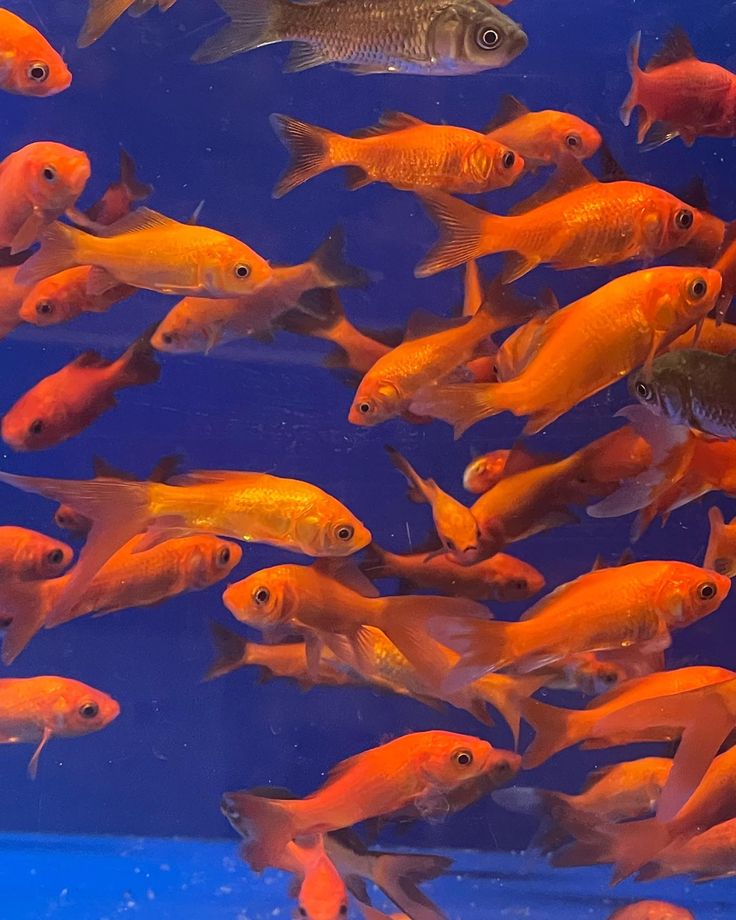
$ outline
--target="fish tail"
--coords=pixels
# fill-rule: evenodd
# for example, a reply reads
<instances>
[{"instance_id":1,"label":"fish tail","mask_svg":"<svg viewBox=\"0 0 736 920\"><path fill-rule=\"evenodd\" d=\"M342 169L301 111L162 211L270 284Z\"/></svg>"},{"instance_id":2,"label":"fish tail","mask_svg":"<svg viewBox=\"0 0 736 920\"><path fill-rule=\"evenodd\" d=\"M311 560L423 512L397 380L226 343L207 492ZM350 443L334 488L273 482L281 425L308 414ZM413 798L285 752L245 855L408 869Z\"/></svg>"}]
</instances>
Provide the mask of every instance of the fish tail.
<instances>
[{"instance_id":1,"label":"fish tail","mask_svg":"<svg viewBox=\"0 0 736 920\"><path fill-rule=\"evenodd\" d=\"M284 0L249 0L245 3L240 0L217 0L218 4L230 18L231 22L204 42L191 58L198 63L214 63L234 55L252 50L261 46L281 40L277 28L281 8L285 6Z\"/></svg>"},{"instance_id":2,"label":"fish tail","mask_svg":"<svg viewBox=\"0 0 736 920\"><path fill-rule=\"evenodd\" d=\"M514 646L515 632L514 628L517 624L491 621L484 619L446 617L437 619L431 623L431 635L439 642L457 652L461 657L449 673L443 685L443 691L447 693L455 693L480 680L486 675L509 665L516 657Z\"/></svg>"},{"instance_id":3,"label":"fish tail","mask_svg":"<svg viewBox=\"0 0 736 920\"><path fill-rule=\"evenodd\" d=\"M120 154L120 180L126 191L127 195L131 202L138 202L147 199L153 192L153 187L149 184L144 183L138 178L136 164L131 155L121 147Z\"/></svg>"},{"instance_id":4,"label":"fish tail","mask_svg":"<svg viewBox=\"0 0 736 920\"><path fill-rule=\"evenodd\" d=\"M412 411L442 420L453 426L456 440L460 437L471 427L484 419L505 411L510 411L517 415L525 415L516 397L518 390L515 380L498 384L450 384L433 386L421 391L412 404Z\"/></svg>"},{"instance_id":5,"label":"fish tail","mask_svg":"<svg viewBox=\"0 0 736 920\"><path fill-rule=\"evenodd\" d=\"M8 579L0 587L0 618L11 620L3 635L1 660L4 665L11 665L44 624L50 608L51 595L48 590L51 580L22 582Z\"/></svg>"},{"instance_id":6,"label":"fish tail","mask_svg":"<svg viewBox=\"0 0 736 920\"><path fill-rule=\"evenodd\" d=\"M318 285L322 288L360 288L365 287L369 284L370 280L367 272L348 263L345 258L345 236L342 227L336 227L309 259L319 278Z\"/></svg>"},{"instance_id":7,"label":"fish tail","mask_svg":"<svg viewBox=\"0 0 736 920\"><path fill-rule=\"evenodd\" d=\"M271 124L277 135L292 156L292 162L279 180L273 191L273 198L281 198L298 186L331 168L332 164L330 157L330 138L335 136L333 132L298 120L282 114L273 114L270 118Z\"/></svg>"},{"instance_id":8,"label":"fish tail","mask_svg":"<svg viewBox=\"0 0 736 920\"><path fill-rule=\"evenodd\" d=\"M631 117L635 108L639 105L638 97L639 93L639 87L642 71L639 62L642 33L639 30L633 37L630 43L628 51L628 67L632 82L631 88L620 110L620 116L624 125L628 127L631 122Z\"/></svg>"},{"instance_id":9,"label":"fish tail","mask_svg":"<svg viewBox=\"0 0 736 920\"><path fill-rule=\"evenodd\" d=\"M139 337L117 361L116 376L117 385L122 388L152 384L158 381L161 369L156 359L156 352L151 343L151 336L155 330L154 326Z\"/></svg>"},{"instance_id":10,"label":"fish tail","mask_svg":"<svg viewBox=\"0 0 736 920\"><path fill-rule=\"evenodd\" d=\"M415 269L416 277L426 277L463 264L487 254L504 250L503 243L488 243L486 234L493 234L504 219L481 210L461 200L437 191L424 191L419 196L429 216L438 224L439 240Z\"/></svg>"},{"instance_id":11,"label":"fish tail","mask_svg":"<svg viewBox=\"0 0 736 920\"><path fill-rule=\"evenodd\" d=\"M79 48L85 48L90 46L102 36L133 4L135 0L90 0L87 16L76 43Z\"/></svg>"},{"instance_id":12,"label":"fish tail","mask_svg":"<svg viewBox=\"0 0 736 920\"><path fill-rule=\"evenodd\" d=\"M722 551L723 535L726 529L726 525L721 510L716 506L712 506L708 513L710 532L703 567L723 574L734 575L736 567L736 559L723 557Z\"/></svg>"},{"instance_id":13,"label":"fish tail","mask_svg":"<svg viewBox=\"0 0 736 920\"><path fill-rule=\"evenodd\" d=\"M241 851L253 870L259 872L270 866L277 864L288 844L297 834L288 801L272 799L242 791L225 793L222 800L223 811L238 814L238 823L243 829L246 841Z\"/></svg>"},{"instance_id":14,"label":"fish tail","mask_svg":"<svg viewBox=\"0 0 736 920\"><path fill-rule=\"evenodd\" d=\"M525 752L523 758L523 769L532 769L547 761L555 754L569 747L577 741L574 732L576 711L549 705L534 699L527 699L522 704L522 716L535 732L534 739Z\"/></svg>"},{"instance_id":15,"label":"fish tail","mask_svg":"<svg viewBox=\"0 0 736 920\"><path fill-rule=\"evenodd\" d=\"M239 669L248 663L250 643L246 639L213 620L210 624L210 631L215 649L215 657L203 680L209 681L225 675Z\"/></svg>"},{"instance_id":16,"label":"fish tail","mask_svg":"<svg viewBox=\"0 0 736 920\"><path fill-rule=\"evenodd\" d=\"M671 841L673 836L668 825L653 818L642 821L619 825L611 829L611 841L608 860L615 864L612 884L619 883L652 861Z\"/></svg>"},{"instance_id":17,"label":"fish tail","mask_svg":"<svg viewBox=\"0 0 736 920\"><path fill-rule=\"evenodd\" d=\"M392 464L405 478L409 486L407 495L411 501L420 504L428 502L426 494L426 485L424 481L417 473L406 458L397 450L386 444L384 448L388 455Z\"/></svg>"},{"instance_id":18,"label":"fish tail","mask_svg":"<svg viewBox=\"0 0 736 920\"><path fill-rule=\"evenodd\" d=\"M386 853L378 856L372 864L372 881L393 903L409 916L424 915L423 911L433 910L432 916L439 920L443 916L429 899L421 891L417 885L435 879L443 874L452 866L453 860L445 857L419 855Z\"/></svg>"},{"instance_id":19,"label":"fish tail","mask_svg":"<svg viewBox=\"0 0 736 920\"><path fill-rule=\"evenodd\" d=\"M514 739L514 750L518 750L522 709L525 702L545 684L546 678L541 675L508 675L509 689L498 689L493 680L482 679L473 686L473 690L487 703L494 707L502 716L508 725Z\"/></svg>"},{"instance_id":20,"label":"fish tail","mask_svg":"<svg viewBox=\"0 0 736 920\"><path fill-rule=\"evenodd\" d=\"M55 221L47 227L40 237L41 248L19 269L16 278L19 283L31 285L78 265L78 245L86 234L68 225Z\"/></svg>"}]
</instances>

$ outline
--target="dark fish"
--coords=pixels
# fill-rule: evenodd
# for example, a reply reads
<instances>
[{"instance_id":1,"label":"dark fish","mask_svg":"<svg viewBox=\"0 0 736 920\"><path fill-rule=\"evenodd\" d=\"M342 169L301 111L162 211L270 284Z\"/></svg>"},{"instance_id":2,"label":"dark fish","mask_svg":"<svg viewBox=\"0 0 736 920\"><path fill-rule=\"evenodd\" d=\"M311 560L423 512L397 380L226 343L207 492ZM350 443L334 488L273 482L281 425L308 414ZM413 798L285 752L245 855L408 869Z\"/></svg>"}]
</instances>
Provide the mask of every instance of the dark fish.
<instances>
[{"instance_id":1,"label":"dark fish","mask_svg":"<svg viewBox=\"0 0 736 920\"><path fill-rule=\"evenodd\" d=\"M720 439L736 438L736 354L725 356L697 349L684 349L663 355L655 360L650 375L640 370L629 378L629 388L632 395L643 405L655 414L668 419L674 424L684 425Z\"/></svg>"},{"instance_id":2,"label":"dark fish","mask_svg":"<svg viewBox=\"0 0 736 920\"><path fill-rule=\"evenodd\" d=\"M295 43L285 69L289 72L297 72L331 62L345 63L355 74L402 73L419 75L450 76L470 74L506 65L525 50L529 40L520 26L500 11L488 0L312 0L298 3L285 0L217 0L233 22L205 42L193 57L197 62L210 63L265 45L281 42Z\"/></svg>"}]
</instances>

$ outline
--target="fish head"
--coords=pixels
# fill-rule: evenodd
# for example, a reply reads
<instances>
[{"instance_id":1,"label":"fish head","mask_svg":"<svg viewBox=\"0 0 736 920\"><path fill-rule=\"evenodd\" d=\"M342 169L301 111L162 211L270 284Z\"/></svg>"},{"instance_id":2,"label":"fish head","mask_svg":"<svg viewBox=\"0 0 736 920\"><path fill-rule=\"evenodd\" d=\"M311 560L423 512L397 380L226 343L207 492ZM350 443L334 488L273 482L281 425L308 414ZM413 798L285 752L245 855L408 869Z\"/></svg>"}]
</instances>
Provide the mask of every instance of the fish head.
<instances>
[{"instance_id":1,"label":"fish head","mask_svg":"<svg viewBox=\"0 0 736 920\"><path fill-rule=\"evenodd\" d=\"M25 152L24 168L26 181L24 189L27 197L34 206L44 211L60 214L73 205L82 193L91 175L90 160L84 152L53 142L40 142L29 145Z\"/></svg>"},{"instance_id":2,"label":"fish head","mask_svg":"<svg viewBox=\"0 0 736 920\"><path fill-rule=\"evenodd\" d=\"M87 536L92 526L92 520L77 512L68 505L60 504L54 515L54 520L57 526L77 536Z\"/></svg>"},{"instance_id":3,"label":"fish head","mask_svg":"<svg viewBox=\"0 0 736 920\"><path fill-rule=\"evenodd\" d=\"M367 376L361 383L351 406L348 418L350 423L363 427L371 427L382 423L392 418L401 411L402 400L398 389L394 384L387 381L373 380Z\"/></svg>"},{"instance_id":4,"label":"fish head","mask_svg":"<svg viewBox=\"0 0 736 920\"><path fill-rule=\"evenodd\" d=\"M513 557L497 554L492 560L491 574L490 579L494 586L496 598L501 602L516 602L526 600L537 594L545 587L546 581L542 573L533 566Z\"/></svg>"},{"instance_id":5,"label":"fish head","mask_svg":"<svg viewBox=\"0 0 736 920\"><path fill-rule=\"evenodd\" d=\"M37 326L50 326L68 321L80 313L86 300L86 285L87 271L83 272L84 284L80 284L78 278L79 269L72 269L42 280L34 285L24 298L19 313L20 318L24 321Z\"/></svg>"},{"instance_id":6,"label":"fish head","mask_svg":"<svg viewBox=\"0 0 736 920\"><path fill-rule=\"evenodd\" d=\"M323 852L321 856L307 865L303 881L298 894L298 907L295 916L304 920L342 920L348 916L348 895L344 881L329 858Z\"/></svg>"},{"instance_id":7,"label":"fish head","mask_svg":"<svg viewBox=\"0 0 736 920\"><path fill-rule=\"evenodd\" d=\"M503 449L485 454L476 458L466 467L463 478L464 489L474 494L481 494L489 490L502 479L511 450Z\"/></svg>"},{"instance_id":8,"label":"fish head","mask_svg":"<svg viewBox=\"0 0 736 920\"><path fill-rule=\"evenodd\" d=\"M19 539L16 557L23 575L24 580L41 580L57 578L68 568L72 561L74 554L72 549L65 544L39 533L29 531L26 539Z\"/></svg>"},{"instance_id":9,"label":"fish head","mask_svg":"<svg viewBox=\"0 0 736 920\"><path fill-rule=\"evenodd\" d=\"M503 521L499 518L494 516L478 518L478 523L481 540L481 551L484 558L491 557L502 550L506 543L506 536Z\"/></svg>"},{"instance_id":10,"label":"fish head","mask_svg":"<svg viewBox=\"0 0 736 920\"><path fill-rule=\"evenodd\" d=\"M513 150L488 138L481 140L467 152L463 160L462 171L479 185L490 188L511 186L523 174L525 166L524 159Z\"/></svg>"},{"instance_id":11,"label":"fish head","mask_svg":"<svg viewBox=\"0 0 736 920\"><path fill-rule=\"evenodd\" d=\"M369 545L372 539L372 535L362 522L338 501L330 499L324 501L324 508L300 515L294 522L294 533L305 554L317 557L348 557Z\"/></svg>"},{"instance_id":12,"label":"fish head","mask_svg":"<svg viewBox=\"0 0 736 920\"><path fill-rule=\"evenodd\" d=\"M242 549L239 544L208 535L198 536L187 538L187 549L181 566L187 573L187 583L192 588L203 589L217 583L229 575L242 559Z\"/></svg>"},{"instance_id":13,"label":"fish head","mask_svg":"<svg viewBox=\"0 0 736 920\"><path fill-rule=\"evenodd\" d=\"M120 714L120 707L117 701L108 695L94 688L73 680L65 680L61 689L49 700L51 724L54 734L64 737L74 737L92 733L101 730L113 721Z\"/></svg>"},{"instance_id":14,"label":"fish head","mask_svg":"<svg viewBox=\"0 0 736 920\"><path fill-rule=\"evenodd\" d=\"M17 452L48 449L68 437L65 424L66 416L62 407L57 402L55 396L56 386L45 386L43 381L21 397L2 419L0 431L3 440Z\"/></svg>"},{"instance_id":15,"label":"fish head","mask_svg":"<svg viewBox=\"0 0 736 920\"><path fill-rule=\"evenodd\" d=\"M596 697L609 691L627 679L628 675L623 667L614 662L602 660L592 652L572 657L565 667L566 675L571 685L577 690L587 696Z\"/></svg>"},{"instance_id":16,"label":"fish head","mask_svg":"<svg viewBox=\"0 0 736 920\"><path fill-rule=\"evenodd\" d=\"M685 563L672 562L668 565L659 594L657 606L662 612L669 627L682 627L708 616L719 608L729 593L731 586L730 578L716 572Z\"/></svg>"},{"instance_id":17,"label":"fish head","mask_svg":"<svg viewBox=\"0 0 736 920\"><path fill-rule=\"evenodd\" d=\"M0 54L0 69L3 73L3 89L12 93L34 97L44 97L54 95L67 89L71 85L72 76L64 60L48 42L35 29L25 33L22 41L15 42L13 54L6 63L5 55Z\"/></svg>"},{"instance_id":18,"label":"fish head","mask_svg":"<svg viewBox=\"0 0 736 920\"><path fill-rule=\"evenodd\" d=\"M487 742L472 736L461 735L450 732L432 732L428 743L422 744L421 757L421 770L432 786L441 791L449 792L457 788L473 782L493 769L498 769L495 749Z\"/></svg>"},{"instance_id":19,"label":"fish head","mask_svg":"<svg viewBox=\"0 0 736 920\"><path fill-rule=\"evenodd\" d=\"M428 55L432 62L431 71L436 74L470 74L505 66L522 53L528 45L528 37L519 25L486 0L459 0L440 11L433 21L427 35Z\"/></svg>"},{"instance_id":20,"label":"fish head","mask_svg":"<svg viewBox=\"0 0 736 920\"><path fill-rule=\"evenodd\" d=\"M602 136L597 129L582 119L568 113L558 112L555 117L554 124L554 132L557 148L557 159L564 159L571 155L577 159L583 161L593 156L598 150L602 143Z\"/></svg>"},{"instance_id":21,"label":"fish head","mask_svg":"<svg viewBox=\"0 0 736 920\"><path fill-rule=\"evenodd\" d=\"M651 412L656 415L670 420L673 424L682 425L688 424L688 417L685 400L681 388L686 381L678 371L677 364L669 360L678 353L672 353L672 355L666 355L654 362L651 373L641 368L631 374L628 381L629 393Z\"/></svg>"},{"instance_id":22,"label":"fish head","mask_svg":"<svg viewBox=\"0 0 736 920\"><path fill-rule=\"evenodd\" d=\"M213 337L211 331L203 324L198 323L183 311L179 310L177 305L164 319L156 329L150 340L153 347L158 351L175 354L184 354L203 353L207 351L209 343Z\"/></svg>"},{"instance_id":23,"label":"fish head","mask_svg":"<svg viewBox=\"0 0 736 920\"><path fill-rule=\"evenodd\" d=\"M292 584L294 580L292 570L299 567L284 565L262 570L251 575L229 586L223 594L223 601L226 607L237 620L260 630L269 630L279 625L291 615L296 606Z\"/></svg>"},{"instance_id":24,"label":"fish head","mask_svg":"<svg viewBox=\"0 0 736 920\"><path fill-rule=\"evenodd\" d=\"M433 510L435 524L439 536L449 556L457 563L461 565L471 565L478 561L481 551L482 539L479 526L471 511L460 503L449 497L439 496L435 502Z\"/></svg>"},{"instance_id":25,"label":"fish head","mask_svg":"<svg viewBox=\"0 0 736 920\"><path fill-rule=\"evenodd\" d=\"M201 279L203 288L211 297L220 298L247 296L265 284L272 278L273 270L267 261L245 244L231 237L219 233L217 242L202 251Z\"/></svg>"}]
</instances>

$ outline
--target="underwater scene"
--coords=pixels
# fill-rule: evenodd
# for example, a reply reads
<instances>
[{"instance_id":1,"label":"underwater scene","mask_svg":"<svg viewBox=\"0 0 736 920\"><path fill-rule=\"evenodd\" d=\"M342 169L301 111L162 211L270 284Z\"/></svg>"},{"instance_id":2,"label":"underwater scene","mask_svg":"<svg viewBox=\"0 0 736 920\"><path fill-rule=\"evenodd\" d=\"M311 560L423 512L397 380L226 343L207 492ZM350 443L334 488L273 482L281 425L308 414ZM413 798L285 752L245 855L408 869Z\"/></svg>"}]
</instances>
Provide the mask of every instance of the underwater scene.
<instances>
[{"instance_id":1,"label":"underwater scene","mask_svg":"<svg viewBox=\"0 0 736 920\"><path fill-rule=\"evenodd\" d=\"M135 0L6 0L0 11L0 685L0 920L262 920L293 917L309 920L717 920L736 917L736 603L730 591L736 568L736 209L732 167L736 132L736 3L647 0Z\"/></svg>"}]
</instances>

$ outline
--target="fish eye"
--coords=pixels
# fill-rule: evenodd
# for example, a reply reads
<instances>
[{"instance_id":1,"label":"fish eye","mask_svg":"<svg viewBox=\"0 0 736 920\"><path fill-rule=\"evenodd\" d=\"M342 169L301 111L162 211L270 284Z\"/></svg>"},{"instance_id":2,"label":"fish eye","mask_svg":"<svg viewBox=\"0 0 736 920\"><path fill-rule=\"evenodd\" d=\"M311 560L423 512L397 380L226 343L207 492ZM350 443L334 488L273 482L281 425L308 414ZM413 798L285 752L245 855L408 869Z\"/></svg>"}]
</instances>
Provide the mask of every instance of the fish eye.
<instances>
[{"instance_id":1,"label":"fish eye","mask_svg":"<svg viewBox=\"0 0 736 920\"><path fill-rule=\"evenodd\" d=\"M166 345L170 345L174 343L174 335L171 333L162 333L161 338L162 342Z\"/></svg>"},{"instance_id":2,"label":"fish eye","mask_svg":"<svg viewBox=\"0 0 736 920\"><path fill-rule=\"evenodd\" d=\"M302 917L308 917L308 915L307 910L303 907L299 906L299 915Z\"/></svg>"},{"instance_id":3,"label":"fish eye","mask_svg":"<svg viewBox=\"0 0 736 920\"><path fill-rule=\"evenodd\" d=\"M447 538L445 542L446 544L446 548L452 552L456 551L456 545L452 539Z\"/></svg>"},{"instance_id":4,"label":"fish eye","mask_svg":"<svg viewBox=\"0 0 736 920\"><path fill-rule=\"evenodd\" d=\"M477 34L477 42L480 47L487 50L492 50L498 47L501 42L501 37L498 31L492 28L481 27Z\"/></svg>"},{"instance_id":5,"label":"fish eye","mask_svg":"<svg viewBox=\"0 0 736 920\"><path fill-rule=\"evenodd\" d=\"M347 916L348 912L348 907L346 904L342 904L339 909L339 912L340 916Z\"/></svg>"},{"instance_id":6,"label":"fish eye","mask_svg":"<svg viewBox=\"0 0 736 920\"><path fill-rule=\"evenodd\" d=\"M335 532L338 539L344 542L351 540L354 535L354 526L346 524L344 525L339 525Z\"/></svg>"},{"instance_id":7,"label":"fish eye","mask_svg":"<svg viewBox=\"0 0 736 920\"><path fill-rule=\"evenodd\" d=\"M701 600L710 600L714 598L718 592L715 584L711 582L704 582L698 586L697 592L698 596Z\"/></svg>"},{"instance_id":8,"label":"fish eye","mask_svg":"<svg viewBox=\"0 0 736 920\"><path fill-rule=\"evenodd\" d=\"M40 419L35 419L31 424L28 430L31 435L37 435L41 434L44 428L44 422Z\"/></svg>"},{"instance_id":9,"label":"fish eye","mask_svg":"<svg viewBox=\"0 0 736 920\"><path fill-rule=\"evenodd\" d=\"M249 265L242 263L240 263L235 266L234 271L235 276L240 279L244 279L248 278L251 273L251 269Z\"/></svg>"},{"instance_id":10,"label":"fish eye","mask_svg":"<svg viewBox=\"0 0 736 920\"><path fill-rule=\"evenodd\" d=\"M40 301L36 306L36 311L38 315L48 315L52 313L54 308L52 303L48 301Z\"/></svg>"},{"instance_id":11,"label":"fish eye","mask_svg":"<svg viewBox=\"0 0 736 920\"><path fill-rule=\"evenodd\" d=\"M48 165L43 168L42 173L43 178L47 181L50 182L54 182L57 176L57 171L52 165Z\"/></svg>"},{"instance_id":12,"label":"fish eye","mask_svg":"<svg viewBox=\"0 0 736 920\"><path fill-rule=\"evenodd\" d=\"M514 165L516 161L516 154L512 151L507 151L504 156L502 162L504 169L511 169Z\"/></svg>"},{"instance_id":13,"label":"fish eye","mask_svg":"<svg viewBox=\"0 0 736 920\"><path fill-rule=\"evenodd\" d=\"M517 579L512 582L512 587L519 591L528 591L528 583L526 579Z\"/></svg>"},{"instance_id":14,"label":"fish eye","mask_svg":"<svg viewBox=\"0 0 736 920\"><path fill-rule=\"evenodd\" d=\"M689 286L689 295L695 300L700 300L706 295L708 288L706 281L702 277L698 277L691 282Z\"/></svg>"},{"instance_id":15,"label":"fish eye","mask_svg":"<svg viewBox=\"0 0 736 920\"><path fill-rule=\"evenodd\" d=\"M84 703L80 706L78 711L80 716L84 719L89 720L95 718L99 712L99 707L97 703L93 701L89 701Z\"/></svg>"},{"instance_id":16,"label":"fish eye","mask_svg":"<svg viewBox=\"0 0 736 920\"><path fill-rule=\"evenodd\" d=\"M604 671L599 675L600 679L604 684L608 685L612 685L617 682L617 674L612 671Z\"/></svg>"},{"instance_id":17,"label":"fish eye","mask_svg":"<svg viewBox=\"0 0 736 920\"><path fill-rule=\"evenodd\" d=\"M677 227L682 230L688 230L693 226L694 220L694 213L689 209L680 209L675 216L675 222Z\"/></svg>"},{"instance_id":18,"label":"fish eye","mask_svg":"<svg viewBox=\"0 0 736 920\"><path fill-rule=\"evenodd\" d=\"M730 569L732 564L730 559L726 557L718 557L714 562L713 569L718 573L724 575L728 573Z\"/></svg>"},{"instance_id":19,"label":"fish eye","mask_svg":"<svg viewBox=\"0 0 736 920\"><path fill-rule=\"evenodd\" d=\"M572 149L579 147L582 143L582 139L579 134L574 133L570 133L565 138L565 142L568 147Z\"/></svg>"},{"instance_id":20,"label":"fish eye","mask_svg":"<svg viewBox=\"0 0 736 920\"><path fill-rule=\"evenodd\" d=\"M366 415L370 414L372 411L372 407L371 403L365 401L358 404L358 410L361 414Z\"/></svg>"},{"instance_id":21,"label":"fish eye","mask_svg":"<svg viewBox=\"0 0 736 920\"><path fill-rule=\"evenodd\" d=\"M56 549L49 552L46 558L48 563L53 565L57 565L62 563L64 559L64 552L60 549Z\"/></svg>"},{"instance_id":22,"label":"fish eye","mask_svg":"<svg viewBox=\"0 0 736 920\"><path fill-rule=\"evenodd\" d=\"M636 382L635 391L637 396L644 401L651 401L653 394L651 387L643 381Z\"/></svg>"},{"instance_id":23,"label":"fish eye","mask_svg":"<svg viewBox=\"0 0 736 920\"><path fill-rule=\"evenodd\" d=\"M265 587L258 587L253 593L253 599L257 606L264 606L270 599L271 595L269 590Z\"/></svg>"},{"instance_id":24,"label":"fish eye","mask_svg":"<svg viewBox=\"0 0 736 920\"><path fill-rule=\"evenodd\" d=\"M454 762L459 766L463 767L470 766L473 762L473 754L468 750L462 749L454 753L453 758Z\"/></svg>"},{"instance_id":25,"label":"fish eye","mask_svg":"<svg viewBox=\"0 0 736 920\"><path fill-rule=\"evenodd\" d=\"M220 565L226 565L230 562L231 556L231 551L229 547L224 547L220 549L217 555L217 563Z\"/></svg>"},{"instance_id":26,"label":"fish eye","mask_svg":"<svg viewBox=\"0 0 736 920\"><path fill-rule=\"evenodd\" d=\"M48 79L50 72L48 65L42 62L33 62L28 66L27 75L32 82L43 83Z\"/></svg>"}]
</instances>

